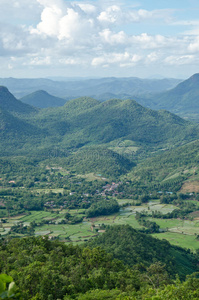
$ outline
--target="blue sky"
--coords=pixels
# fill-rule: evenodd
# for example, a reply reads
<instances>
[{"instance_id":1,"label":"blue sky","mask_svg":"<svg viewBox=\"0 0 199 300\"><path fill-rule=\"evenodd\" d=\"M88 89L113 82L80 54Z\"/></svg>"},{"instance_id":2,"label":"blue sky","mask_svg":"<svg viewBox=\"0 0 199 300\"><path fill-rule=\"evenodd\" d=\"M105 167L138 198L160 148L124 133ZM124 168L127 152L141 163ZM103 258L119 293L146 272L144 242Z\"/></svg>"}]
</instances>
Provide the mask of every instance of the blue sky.
<instances>
[{"instance_id":1,"label":"blue sky","mask_svg":"<svg viewBox=\"0 0 199 300\"><path fill-rule=\"evenodd\" d=\"M49 0L0 0L0 60L1 66L0 77L46 77L50 76L79 77L104 77L113 76L122 77L135 76L145 78L161 76L166 77L186 78L199 71L199 0L169 1L145 0L141 1L105 0L85 1Z\"/></svg>"}]
</instances>

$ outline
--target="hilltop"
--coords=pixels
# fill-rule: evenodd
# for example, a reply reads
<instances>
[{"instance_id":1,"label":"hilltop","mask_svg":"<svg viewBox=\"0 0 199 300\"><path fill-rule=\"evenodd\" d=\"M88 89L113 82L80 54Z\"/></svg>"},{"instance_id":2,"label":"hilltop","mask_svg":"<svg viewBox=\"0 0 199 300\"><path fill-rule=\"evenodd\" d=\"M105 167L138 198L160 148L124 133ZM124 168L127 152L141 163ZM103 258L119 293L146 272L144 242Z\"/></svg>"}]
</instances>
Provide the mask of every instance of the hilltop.
<instances>
[{"instance_id":1,"label":"hilltop","mask_svg":"<svg viewBox=\"0 0 199 300\"><path fill-rule=\"evenodd\" d=\"M37 109L27 104L25 104L15 98L9 91L6 87L2 86L0 86L0 106L3 110L7 110L8 112L22 114L28 114L37 112Z\"/></svg>"},{"instance_id":2,"label":"hilltop","mask_svg":"<svg viewBox=\"0 0 199 300\"><path fill-rule=\"evenodd\" d=\"M35 92L21 98L20 100L24 103L40 108L55 107L63 106L65 103L67 101L61 98L57 97L51 95L45 91L41 90Z\"/></svg>"},{"instance_id":3,"label":"hilltop","mask_svg":"<svg viewBox=\"0 0 199 300\"><path fill-rule=\"evenodd\" d=\"M156 103L156 108L159 109L166 109L172 112L180 115L183 116L191 118L197 118L198 120L199 100L198 102L199 96L199 74L195 74L186 80L180 83L174 88L170 90L157 95L153 97L153 101L157 102Z\"/></svg>"}]
</instances>

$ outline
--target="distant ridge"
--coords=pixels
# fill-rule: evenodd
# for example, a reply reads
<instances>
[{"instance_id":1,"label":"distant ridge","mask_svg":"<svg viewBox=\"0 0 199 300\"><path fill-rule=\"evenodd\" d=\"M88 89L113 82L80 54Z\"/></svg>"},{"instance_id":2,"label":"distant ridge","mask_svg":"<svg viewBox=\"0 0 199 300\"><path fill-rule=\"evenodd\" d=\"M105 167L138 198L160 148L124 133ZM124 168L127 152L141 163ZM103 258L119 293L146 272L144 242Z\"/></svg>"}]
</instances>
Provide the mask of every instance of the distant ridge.
<instances>
[{"instance_id":1,"label":"distant ridge","mask_svg":"<svg viewBox=\"0 0 199 300\"><path fill-rule=\"evenodd\" d=\"M158 95L153 99L157 102L157 107L160 108L166 109L178 114L191 113L196 114L194 113L199 113L199 73L197 73L192 76L186 80L180 83L174 88L166 92L162 93Z\"/></svg>"},{"instance_id":2,"label":"distant ridge","mask_svg":"<svg viewBox=\"0 0 199 300\"><path fill-rule=\"evenodd\" d=\"M177 79L168 78L162 79L143 79L135 77L125 77L121 78L111 77L106 78L84 79L76 79L65 81L55 81L48 79L39 78L35 79L26 79L4 78L0 78L0 85L6 86L17 98L21 98L38 90L43 90L52 95L63 98L72 97L77 97L99 95L104 93L121 94L138 95L146 93L156 93L160 92L165 91L174 87L183 80Z\"/></svg>"},{"instance_id":3,"label":"distant ridge","mask_svg":"<svg viewBox=\"0 0 199 300\"><path fill-rule=\"evenodd\" d=\"M26 114L37 112L37 109L27 104L25 104L15 98L9 91L6 87L2 86L0 86L0 107L5 110L9 112L15 113Z\"/></svg>"},{"instance_id":4,"label":"distant ridge","mask_svg":"<svg viewBox=\"0 0 199 300\"><path fill-rule=\"evenodd\" d=\"M67 101L61 98L50 95L50 94L43 90L39 90L21 98L20 100L25 103L39 108L56 107L63 106L66 102Z\"/></svg>"}]
</instances>

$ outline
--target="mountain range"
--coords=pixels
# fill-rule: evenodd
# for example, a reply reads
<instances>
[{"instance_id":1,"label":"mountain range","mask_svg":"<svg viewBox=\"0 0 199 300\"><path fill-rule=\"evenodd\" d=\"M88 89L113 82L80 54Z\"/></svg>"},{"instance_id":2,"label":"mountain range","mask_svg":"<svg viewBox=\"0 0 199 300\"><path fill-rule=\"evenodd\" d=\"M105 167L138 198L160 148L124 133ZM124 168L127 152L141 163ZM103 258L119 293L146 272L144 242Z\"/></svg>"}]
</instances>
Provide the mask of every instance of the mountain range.
<instances>
[{"instance_id":1,"label":"mountain range","mask_svg":"<svg viewBox=\"0 0 199 300\"><path fill-rule=\"evenodd\" d=\"M56 107L62 106L68 101L79 97L85 96L93 98L103 102L111 99L134 100L145 107L157 110L161 109L165 109L182 117L188 119L193 120L198 122L199 118L198 108L199 108L198 100L199 92L199 74L195 74L183 82L177 79L170 79L154 80L134 78L109 78L77 80L65 81L55 81L48 79L16 79L12 78L4 79L0 79L0 84L4 84L23 102L39 108Z\"/></svg>"},{"instance_id":2,"label":"mountain range","mask_svg":"<svg viewBox=\"0 0 199 300\"><path fill-rule=\"evenodd\" d=\"M26 79L4 78L0 78L0 85L6 86L14 95L15 97L20 98L37 91L43 90L52 95L63 98L74 97L90 96L91 97L100 95L106 93L121 94L138 95L146 93L155 93L167 90L172 88L176 86L176 85L183 80L177 79L142 79L134 77L123 78L107 77L109 78L92 79L78 80L59 81L55 81L48 79Z\"/></svg>"},{"instance_id":3,"label":"mountain range","mask_svg":"<svg viewBox=\"0 0 199 300\"><path fill-rule=\"evenodd\" d=\"M106 145L112 143L116 144L124 140L128 140L134 142L139 149L146 149L146 147L151 147L157 149L160 147L170 147L173 145L179 145L198 138L198 127L166 111L154 111L144 107L133 100L125 100L115 99L101 102L92 98L84 97L68 101L62 107L43 109L37 109L16 99L5 87L1 87L0 92L0 105L2 116L1 137L5 136L5 132L9 127L9 134L15 133L16 137L27 135L25 140L17 139L12 139L11 146L15 145L15 152L24 150L30 153L34 150L42 150L51 148L58 146L67 149L79 149L83 147ZM10 139L5 140L7 151L9 148ZM2 142L1 149L4 147Z\"/></svg>"}]
</instances>

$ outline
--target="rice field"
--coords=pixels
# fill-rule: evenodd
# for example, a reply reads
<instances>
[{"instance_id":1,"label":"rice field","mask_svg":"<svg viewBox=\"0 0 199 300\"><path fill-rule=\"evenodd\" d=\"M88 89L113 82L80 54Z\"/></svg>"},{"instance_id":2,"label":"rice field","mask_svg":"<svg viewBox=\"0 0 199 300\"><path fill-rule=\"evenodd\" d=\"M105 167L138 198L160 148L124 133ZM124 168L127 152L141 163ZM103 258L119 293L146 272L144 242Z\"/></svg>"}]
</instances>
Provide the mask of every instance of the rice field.
<instances>
[{"instance_id":1,"label":"rice field","mask_svg":"<svg viewBox=\"0 0 199 300\"><path fill-rule=\"evenodd\" d=\"M153 234L153 237L160 239L164 239L168 240L171 244L185 248L190 249L193 251L194 251L199 248L199 242L194 235L188 235L180 233L167 232L163 233Z\"/></svg>"},{"instance_id":2,"label":"rice field","mask_svg":"<svg viewBox=\"0 0 199 300\"><path fill-rule=\"evenodd\" d=\"M151 201L150 203L139 206L135 206L131 205L120 209L119 213L107 216L102 216L88 219L84 218L84 222L72 225L70 224L57 224L63 220L66 212L68 212L72 215L84 213L84 209L74 210L66 210L50 212L48 211L33 211L28 215L19 215L14 217L10 217L7 221L7 223L3 223L3 228L0 232L1 235L7 235L11 227L19 222L22 222L27 225L34 221L39 223L45 220L53 221L53 224L45 224L35 227L35 236L47 235L51 238L59 238L61 241L66 242L81 243L99 234L98 231L104 225L117 225L128 224L137 230L143 227L136 221L136 211L140 212L143 211L160 211L165 214L177 208L172 205L161 204L157 201ZM152 235L161 239L166 239L173 244L183 247L187 247L193 250L199 249L199 243L196 238L196 235L199 235L199 219L196 218L192 220L170 219L163 219L151 218L149 217L148 219L157 223L162 230L167 230L164 232ZM134 200L123 199L118 202L124 204Z\"/></svg>"}]
</instances>

